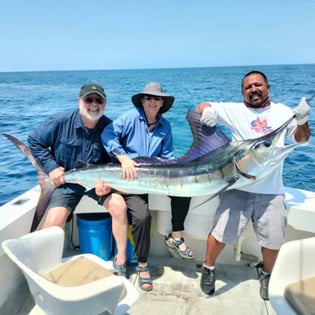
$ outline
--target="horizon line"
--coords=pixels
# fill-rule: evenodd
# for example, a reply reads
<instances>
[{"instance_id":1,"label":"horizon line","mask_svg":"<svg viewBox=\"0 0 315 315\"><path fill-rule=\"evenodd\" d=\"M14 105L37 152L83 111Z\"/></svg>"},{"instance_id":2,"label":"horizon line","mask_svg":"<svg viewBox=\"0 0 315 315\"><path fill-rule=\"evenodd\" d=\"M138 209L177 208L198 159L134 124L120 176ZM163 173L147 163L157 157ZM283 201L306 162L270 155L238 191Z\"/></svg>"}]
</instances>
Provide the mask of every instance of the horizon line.
<instances>
[{"instance_id":1,"label":"horizon line","mask_svg":"<svg viewBox=\"0 0 315 315\"><path fill-rule=\"evenodd\" d=\"M188 66L168 67L164 67L156 68L152 67L136 68L123 68L101 69L63 69L65 70L60 69L48 70L50 69L42 70L19 70L11 71L13 70L0 71L0 73L10 73L33 72L67 72L90 71L128 71L151 70L162 70L183 69L206 68L212 68L245 67L257 67L280 66L284 66L311 65L315 65L315 63L294 63L290 64L284 63L286 64L275 64L245 65L238 65L216 66Z\"/></svg>"}]
</instances>

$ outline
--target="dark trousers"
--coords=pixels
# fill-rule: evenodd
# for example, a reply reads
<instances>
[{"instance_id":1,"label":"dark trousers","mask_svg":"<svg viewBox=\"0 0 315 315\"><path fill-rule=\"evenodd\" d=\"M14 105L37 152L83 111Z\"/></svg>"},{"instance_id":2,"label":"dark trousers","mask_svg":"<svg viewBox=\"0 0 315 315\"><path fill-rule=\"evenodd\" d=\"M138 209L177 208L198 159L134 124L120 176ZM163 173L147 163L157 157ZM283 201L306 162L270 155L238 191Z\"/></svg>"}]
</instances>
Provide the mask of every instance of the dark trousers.
<instances>
[{"instance_id":1,"label":"dark trousers","mask_svg":"<svg viewBox=\"0 0 315 315\"><path fill-rule=\"evenodd\" d=\"M148 194L142 195L122 195L127 203L129 217L131 217L132 231L133 236L135 244L135 252L138 258L138 261L143 263L147 262L150 249L150 241L151 219L151 215L148 209Z\"/></svg>"},{"instance_id":2,"label":"dark trousers","mask_svg":"<svg viewBox=\"0 0 315 315\"><path fill-rule=\"evenodd\" d=\"M138 258L138 262L147 262L149 254L150 248L151 238L150 234L151 230L151 215L148 208L148 197L147 193L142 195L123 195L127 205L128 209L128 213L130 217L132 226L132 232L135 244L135 252ZM169 196L171 200L171 209L172 217L171 221L172 225L172 231L180 231L184 230L184 222L188 213L191 197L181 197Z\"/></svg>"},{"instance_id":3,"label":"dark trousers","mask_svg":"<svg viewBox=\"0 0 315 315\"><path fill-rule=\"evenodd\" d=\"M171 221L172 227L172 231L176 232L177 231L183 231L184 229L184 222L188 213L191 199L190 197L181 197L169 196L171 200L171 212L172 216Z\"/></svg>"}]
</instances>

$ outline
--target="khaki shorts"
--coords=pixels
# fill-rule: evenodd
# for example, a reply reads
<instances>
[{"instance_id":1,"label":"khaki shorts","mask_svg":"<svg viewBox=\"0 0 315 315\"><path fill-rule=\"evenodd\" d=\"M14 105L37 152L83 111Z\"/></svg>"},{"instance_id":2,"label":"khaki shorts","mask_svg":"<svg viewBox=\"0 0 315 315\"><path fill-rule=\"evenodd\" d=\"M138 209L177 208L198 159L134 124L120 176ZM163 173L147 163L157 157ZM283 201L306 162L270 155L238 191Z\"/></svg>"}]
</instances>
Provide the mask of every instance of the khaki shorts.
<instances>
[{"instance_id":1,"label":"khaki shorts","mask_svg":"<svg viewBox=\"0 0 315 315\"><path fill-rule=\"evenodd\" d=\"M231 244L236 243L249 221L252 221L259 245L266 248L271 249L278 250L285 241L285 229L287 225L287 210L284 203L284 195L257 194L238 190L229 190L222 193L219 206L216 211L214 218L213 227L211 233L217 240L226 244Z\"/></svg>"}]
</instances>

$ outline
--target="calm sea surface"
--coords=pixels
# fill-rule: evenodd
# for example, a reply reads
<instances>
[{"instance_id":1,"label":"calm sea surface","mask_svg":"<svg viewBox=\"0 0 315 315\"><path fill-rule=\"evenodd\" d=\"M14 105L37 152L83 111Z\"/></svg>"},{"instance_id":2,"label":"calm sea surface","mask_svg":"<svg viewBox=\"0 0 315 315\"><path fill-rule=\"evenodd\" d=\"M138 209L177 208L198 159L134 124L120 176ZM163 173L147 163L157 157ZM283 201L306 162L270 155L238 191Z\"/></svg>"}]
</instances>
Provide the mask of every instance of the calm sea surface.
<instances>
[{"instance_id":1,"label":"calm sea surface","mask_svg":"<svg viewBox=\"0 0 315 315\"><path fill-rule=\"evenodd\" d=\"M44 121L49 115L58 112L77 108L77 100L80 87L86 82L96 82L104 86L107 94L108 102L106 108L106 114L113 119L132 107L130 99L132 95L142 91L145 84L151 81L157 81L163 85L165 92L175 96L175 102L170 111L164 116L171 121L173 127L175 151L177 156L184 154L189 148L192 140L191 133L185 118L187 110L206 100L213 101L242 101L240 85L244 74L252 70L261 70L268 76L271 87L270 97L273 101L282 102L291 107L295 107L302 96L311 97L315 92L315 64L312 65L294 65L234 67L191 68L169 69L135 70L66 71L28 72L0 73L0 200L1 205L36 185L37 177L33 167L15 147L1 134L6 133L16 136L25 143L30 131ZM314 161L315 157L315 141L313 137L308 145L294 150L285 161L284 176L285 185L315 191ZM310 123L312 130L315 130L315 100L311 105Z\"/></svg>"}]
</instances>

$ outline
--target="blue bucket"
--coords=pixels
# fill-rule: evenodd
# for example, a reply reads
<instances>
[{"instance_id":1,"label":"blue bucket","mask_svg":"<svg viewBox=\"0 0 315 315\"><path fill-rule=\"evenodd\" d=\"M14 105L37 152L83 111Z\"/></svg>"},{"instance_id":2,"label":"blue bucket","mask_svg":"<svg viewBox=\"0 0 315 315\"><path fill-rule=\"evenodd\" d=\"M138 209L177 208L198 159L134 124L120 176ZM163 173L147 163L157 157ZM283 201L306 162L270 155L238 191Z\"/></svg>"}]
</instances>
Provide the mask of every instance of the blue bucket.
<instances>
[{"instance_id":1,"label":"blue bucket","mask_svg":"<svg viewBox=\"0 0 315 315\"><path fill-rule=\"evenodd\" d=\"M77 215L77 224L79 231L80 249L80 253L91 253L105 260L110 260L112 256L112 220L110 214L106 213L82 213Z\"/></svg>"}]
</instances>

